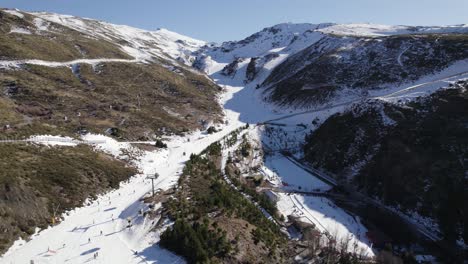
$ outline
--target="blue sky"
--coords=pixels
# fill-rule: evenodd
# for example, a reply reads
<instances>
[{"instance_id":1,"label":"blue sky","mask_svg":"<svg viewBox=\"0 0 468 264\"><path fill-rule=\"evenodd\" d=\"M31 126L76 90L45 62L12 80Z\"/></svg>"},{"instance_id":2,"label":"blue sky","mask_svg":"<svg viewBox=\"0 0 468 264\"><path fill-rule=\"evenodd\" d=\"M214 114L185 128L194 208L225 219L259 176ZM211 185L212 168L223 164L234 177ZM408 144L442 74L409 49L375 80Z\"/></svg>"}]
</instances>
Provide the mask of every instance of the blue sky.
<instances>
[{"instance_id":1,"label":"blue sky","mask_svg":"<svg viewBox=\"0 0 468 264\"><path fill-rule=\"evenodd\" d=\"M332 22L344 23L353 22L363 22L387 24L426 25L443 25L468 23L468 0L238 0L232 1L210 0L80 0L0 0L0 6L33 11L47 11L99 19L118 24L125 24L150 30L161 27L199 39L218 42L226 40L236 40L241 39L265 27L285 22L307 22L311 23Z\"/></svg>"}]
</instances>

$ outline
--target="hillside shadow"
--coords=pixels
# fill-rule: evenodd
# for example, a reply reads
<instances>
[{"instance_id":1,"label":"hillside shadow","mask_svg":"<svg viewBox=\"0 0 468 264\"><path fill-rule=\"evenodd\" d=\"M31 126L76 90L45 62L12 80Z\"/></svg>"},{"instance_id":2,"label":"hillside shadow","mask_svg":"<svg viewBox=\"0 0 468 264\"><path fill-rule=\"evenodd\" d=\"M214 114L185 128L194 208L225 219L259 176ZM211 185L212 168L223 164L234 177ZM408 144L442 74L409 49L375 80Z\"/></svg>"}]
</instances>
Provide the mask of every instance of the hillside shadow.
<instances>
[{"instance_id":1,"label":"hillside shadow","mask_svg":"<svg viewBox=\"0 0 468 264\"><path fill-rule=\"evenodd\" d=\"M157 245L151 245L146 248L142 251L138 253L135 257L136 258L141 260L140 263L146 263L148 262L165 264L168 263L168 264L173 263L186 263L186 261L181 257L180 257L165 249L164 249Z\"/></svg>"}]
</instances>

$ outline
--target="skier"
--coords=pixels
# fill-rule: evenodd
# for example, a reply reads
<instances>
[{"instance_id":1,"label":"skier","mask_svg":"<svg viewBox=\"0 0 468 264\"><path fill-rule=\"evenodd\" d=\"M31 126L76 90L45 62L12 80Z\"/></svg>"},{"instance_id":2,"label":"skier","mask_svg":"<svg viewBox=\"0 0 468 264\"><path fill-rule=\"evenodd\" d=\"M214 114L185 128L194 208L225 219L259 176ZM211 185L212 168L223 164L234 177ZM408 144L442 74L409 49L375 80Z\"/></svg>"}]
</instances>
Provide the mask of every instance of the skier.
<instances>
[{"instance_id":1,"label":"skier","mask_svg":"<svg viewBox=\"0 0 468 264\"><path fill-rule=\"evenodd\" d=\"M89 239L88 237L88 243L92 242L91 241L90 237Z\"/></svg>"},{"instance_id":2,"label":"skier","mask_svg":"<svg viewBox=\"0 0 468 264\"><path fill-rule=\"evenodd\" d=\"M101 229L100 233L101 237L103 235L103 231Z\"/></svg>"}]
</instances>

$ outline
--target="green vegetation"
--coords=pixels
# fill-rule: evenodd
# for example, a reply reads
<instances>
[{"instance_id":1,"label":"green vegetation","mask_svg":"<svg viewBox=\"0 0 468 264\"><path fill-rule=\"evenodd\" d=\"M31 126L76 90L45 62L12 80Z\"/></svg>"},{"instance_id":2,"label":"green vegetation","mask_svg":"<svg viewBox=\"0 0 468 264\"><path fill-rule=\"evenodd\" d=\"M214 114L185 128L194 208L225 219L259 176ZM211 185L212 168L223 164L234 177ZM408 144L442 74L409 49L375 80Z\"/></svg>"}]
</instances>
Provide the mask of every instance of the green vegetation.
<instances>
[{"instance_id":1,"label":"green vegetation","mask_svg":"<svg viewBox=\"0 0 468 264\"><path fill-rule=\"evenodd\" d=\"M305 149L306 158L315 165L336 173L338 178L344 181L350 173L350 168L359 162L368 159L364 166L355 175L353 183L368 194L381 199L387 204L400 205L403 210L413 210L436 219L446 240L451 243L462 238L468 242L468 206L466 202L468 198L466 175L468 155L468 103L467 82L460 82L457 89L448 89L437 92L428 98L423 98L403 107L384 104L385 114L397 122L392 126L384 125L379 114L372 108L357 111L358 114L347 113L331 117L317 130L308 137Z\"/></svg>"},{"instance_id":2,"label":"green vegetation","mask_svg":"<svg viewBox=\"0 0 468 264\"><path fill-rule=\"evenodd\" d=\"M251 187L246 184L242 183L229 172L228 168L227 167L226 172L226 173L230 178L232 182L239 190L239 191L248 195L255 201L271 215L275 218L278 214L278 211L275 203L266 196L265 194L256 192L254 188Z\"/></svg>"},{"instance_id":3,"label":"green vegetation","mask_svg":"<svg viewBox=\"0 0 468 264\"><path fill-rule=\"evenodd\" d=\"M248 157L250 154L251 149L251 145L246 138L244 133L243 141L240 147L240 152L243 157Z\"/></svg>"},{"instance_id":4,"label":"green vegetation","mask_svg":"<svg viewBox=\"0 0 468 264\"><path fill-rule=\"evenodd\" d=\"M214 126L210 126L207 130L208 135L209 134L212 134L217 132L216 128Z\"/></svg>"},{"instance_id":5,"label":"green vegetation","mask_svg":"<svg viewBox=\"0 0 468 264\"><path fill-rule=\"evenodd\" d=\"M167 148L167 144L162 141L163 140L157 139L155 143L155 147L160 148Z\"/></svg>"},{"instance_id":6,"label":"green vegetation","mask_svg":"<svg viewBox=\"0 0 468 264\"><path fill-rule=\"evenodd\" d=\"M75 147L55 147L18 144L1 144L0 151L0 225L3 240L0 246L0 251L6 250L9 245L20 236L24 238L33 233L35 227L45 227L51 223L53 215L59 216L66 210L82 205L86 198L93 197L97 194L111 188L117 188L120 182L127 179L132 175L136 173L135 169L126 167L125 164L101 153L97 153L89 147L82 145Z\"/></svg>"},{"instance_id":7,"label":"green vegetation","mask_svg":"<svg viewBox=\"0 0 468 264\"><path fill-rule=\"evenodd\" d=\"M198 263L206 263L214 256L222 257L228 254L231 249L226 237L226 232L221 231L221 229L210 229L207 218L202 224L196 222L192 224L183 219L177 219L173 227L161 235L161 246L168 248L181 255L191 262Z\"/></svg>"},{"instance_id":8,"label":"green vegetation","mask_svg":"<svg viewBox=\"0 0 468 264\"><path fill-rule=\"evenodd\" d=\"M240 261L249 261L270 260L277 263L280 259L278 254L285 243L285 239L275 224L264 217L261 211L254 205L226 183L222 177L219 167L221 156L221 144L213 143L200 155L192 154L184 169L183 174L179 180L179 189L176 194L176 198L167 203L170 215L175 221L174 227L166 231L161 237L161 245L182 255L191 263L215 262L225 259L234 258ZM237 229L231 227L240 223L245 223L244 227Z\"/></svg>"}]
</instances>

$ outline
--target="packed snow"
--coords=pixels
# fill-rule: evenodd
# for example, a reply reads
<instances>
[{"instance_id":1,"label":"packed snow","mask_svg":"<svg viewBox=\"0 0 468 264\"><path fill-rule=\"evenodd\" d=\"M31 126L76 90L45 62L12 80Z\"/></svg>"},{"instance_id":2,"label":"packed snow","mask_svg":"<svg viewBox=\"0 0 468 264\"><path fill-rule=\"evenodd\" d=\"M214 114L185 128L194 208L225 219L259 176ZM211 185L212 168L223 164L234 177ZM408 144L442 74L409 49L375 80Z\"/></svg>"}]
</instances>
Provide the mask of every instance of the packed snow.
<instances>
[{"instance_id":1,"label":"packed snow","mask_svg":"<svg viewBox=\"0 0 468 264\"><path fill-rule=\"evenodd\" d=\"M265 166L261 169L266 178L275 186L280 187L287 191L289 190L311 192L318 192L330 190L331 186L328 185L296 165L281 155L276 154L266 157Z\"/></svg>"},{"instance_id":2,"label":"packed snow","mask_svg":"<svg viewBox=\"0 0 468 264\"><path fill-rule=\"evenodd\" d=\"M294 194L284 194L280 193L277 205L279 211L283 214L299 217L302 221L312 223L321 232L330 235L339 244L346 244L348 252L356 252L368 257L374 256L370 242L366 236L367 229L363 226L358 217L354 217L338 207L330 200L322 197L306 196Z\"/></svg>"}]
</instances>

